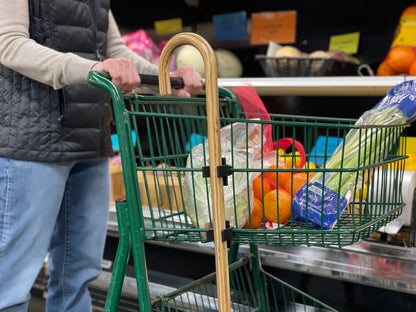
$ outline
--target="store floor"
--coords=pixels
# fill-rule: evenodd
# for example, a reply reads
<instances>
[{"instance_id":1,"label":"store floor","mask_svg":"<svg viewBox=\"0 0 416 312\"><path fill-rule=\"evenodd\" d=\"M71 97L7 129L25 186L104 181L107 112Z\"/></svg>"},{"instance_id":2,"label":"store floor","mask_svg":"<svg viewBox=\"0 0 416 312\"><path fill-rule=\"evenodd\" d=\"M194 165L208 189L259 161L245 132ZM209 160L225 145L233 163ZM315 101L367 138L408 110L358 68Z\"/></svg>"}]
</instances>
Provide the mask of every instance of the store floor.
<instances>
[{"instance_id":1,"label":"store floor","mask_svg":"<svg viewBox=\"0 0 416 312\"><path fill-rule=\"evenodd\" d=\"M28 312L44 312L45 310L45 299L40 295L42 294L38 294L35 292L36 293L32 293L32 296L30 301L29 304ZM103 311L94 307L93 312L98 312Z\"/></svg>"},{"instance_id":2,"label":"store floor","mask_svg":"<svg viewBox=\"0 0 416 312\"><path fill-rule=\"evenodd\" d=\"M42 297L34 295L32 295L32 297L29 303L29 307L28 312L44 312L45 310L45 301Z\"/></svg>"}]
</instances>

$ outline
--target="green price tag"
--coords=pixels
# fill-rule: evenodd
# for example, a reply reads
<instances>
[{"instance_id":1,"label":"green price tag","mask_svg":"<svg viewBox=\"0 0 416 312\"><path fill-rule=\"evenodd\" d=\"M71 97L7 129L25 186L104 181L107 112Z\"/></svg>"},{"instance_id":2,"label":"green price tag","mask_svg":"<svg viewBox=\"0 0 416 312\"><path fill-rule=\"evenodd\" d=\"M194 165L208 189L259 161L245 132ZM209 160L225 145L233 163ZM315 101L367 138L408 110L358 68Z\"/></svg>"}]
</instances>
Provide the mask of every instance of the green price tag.
<instances>
[{"instance_id":1,"label":"green price tag","mask_svg":"<svg viewBox=\"0 0 416 312\"><path fill-rule=\"evenodd\" d=\"M337 50L350 54L354 54L358 52L358 50L360 34L359 32L355 32L351 33L332 36L330 37L329 48L328 50Z\"/></svg>"}]
</instances>

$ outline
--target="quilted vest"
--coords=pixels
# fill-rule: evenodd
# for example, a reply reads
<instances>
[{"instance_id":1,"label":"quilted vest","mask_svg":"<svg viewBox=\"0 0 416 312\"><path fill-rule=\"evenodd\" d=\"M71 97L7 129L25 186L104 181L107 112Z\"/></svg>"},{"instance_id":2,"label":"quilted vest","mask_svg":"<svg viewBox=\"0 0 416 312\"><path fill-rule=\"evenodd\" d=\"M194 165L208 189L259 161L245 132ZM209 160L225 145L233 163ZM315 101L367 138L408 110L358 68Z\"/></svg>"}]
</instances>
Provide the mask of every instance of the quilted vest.
<instances>
[{"instance_id":1,"label":"quilted vest","mask_svg":"<svg viewBox=\"0 0 416 312\"><path fill-rule=\"evenodd\" d=\"M58 90L24 76L0 64L0 156L22 160L50 162L70 161L78 159L104 157L112 155L110 126L112 115L109 97L106 93L90 85L71 85ZM91 0L87 1L71 0L29 0L30 20L30 37L40 44L62 52L71 52L92 60L102 60L106 54L109 0Z\"/></svg>"}]
</instances>

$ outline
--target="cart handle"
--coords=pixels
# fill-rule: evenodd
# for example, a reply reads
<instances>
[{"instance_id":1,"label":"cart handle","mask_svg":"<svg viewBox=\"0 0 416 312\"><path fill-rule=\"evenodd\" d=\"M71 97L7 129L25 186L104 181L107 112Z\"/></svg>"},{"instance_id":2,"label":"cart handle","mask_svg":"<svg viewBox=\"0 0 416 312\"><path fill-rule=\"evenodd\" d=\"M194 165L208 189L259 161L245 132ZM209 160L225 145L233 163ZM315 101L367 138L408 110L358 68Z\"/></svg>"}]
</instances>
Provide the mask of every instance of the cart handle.
<instances>
[{"instance_id":1,"label":"cart handle","mask_svg":"<svg viewBox=\"0 0 416 312\"><path fill-rule=\"evenodd\" d=\"M111 78L110 74L106 72L94 71L90 71L87 79L89 83L106 91L110 93L110 95L116 96L117 92L112 89L113 84L111 82ZM155 86L159 85L159 80L157 75L153 75L139 74L143 84ZM238 103L238 99L236 97L233 92L226 88L218 87L218 92L221 97L228 98ZM176 89L184 88L184 83L182 78L176 77L170 77L171 86ZM203 90L205 92L205 84Z\"/></svg>"},{"instance_id":2,"label":"cart handle","mask_svg":"<svg viewBox=\"0 0 416 312\"><path fill-rule=\"evenodd\" d=\"M139 74L140 78L142 84L153 86L159 86L159 82L158 75ZM184 88L184 82L182 78L178 77L170 77L170 83L172 88L176 89L180 89ZM109 73L107 72L91 71L97 75L107 79L111 81L112 79Z\"/></svg>"}]
</instances>

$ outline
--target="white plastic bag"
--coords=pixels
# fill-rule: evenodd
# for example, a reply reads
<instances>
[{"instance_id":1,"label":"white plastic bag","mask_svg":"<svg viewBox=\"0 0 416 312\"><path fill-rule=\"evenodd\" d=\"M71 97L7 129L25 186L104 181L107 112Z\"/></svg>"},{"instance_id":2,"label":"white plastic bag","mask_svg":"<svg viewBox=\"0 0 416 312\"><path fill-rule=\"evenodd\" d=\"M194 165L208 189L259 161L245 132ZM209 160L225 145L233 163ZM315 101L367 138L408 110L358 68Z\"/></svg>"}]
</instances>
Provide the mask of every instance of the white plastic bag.
<instances>
[{"instance_id":1,"label":"white plastic bag","mask_svg":"<svg viewBox=\"0 0 416 312\"><path fill-rule=\"evenodd\" d=\"M226 164L230 165L234 168L239 168L243 169L252 168L261 168L262 157L261 154L261 145L265 142L265 138L263 137L261 124L251 123L235 123L222 128L220 133L222 157L226 157ZM229 221L231 226L241 228L245 223L248 218L249 210L248 206L253 207L253 196L251 184L253 180L261 172L235 172L228 177L228 186L224 186L224 197L225 219ZM204 178L201 172L191 172L189 171L185 173L184 185L185 211L194 226L200 228L210 228L212 219L211 194L211 189L210 178ZM204 143L195 146L188 157L187 162L187 168L200 168L209 164L208 141ZM264 164L265 169L270 165ZM275 160L275 156L270 158Z\"/></svg>"}]
</instances>

